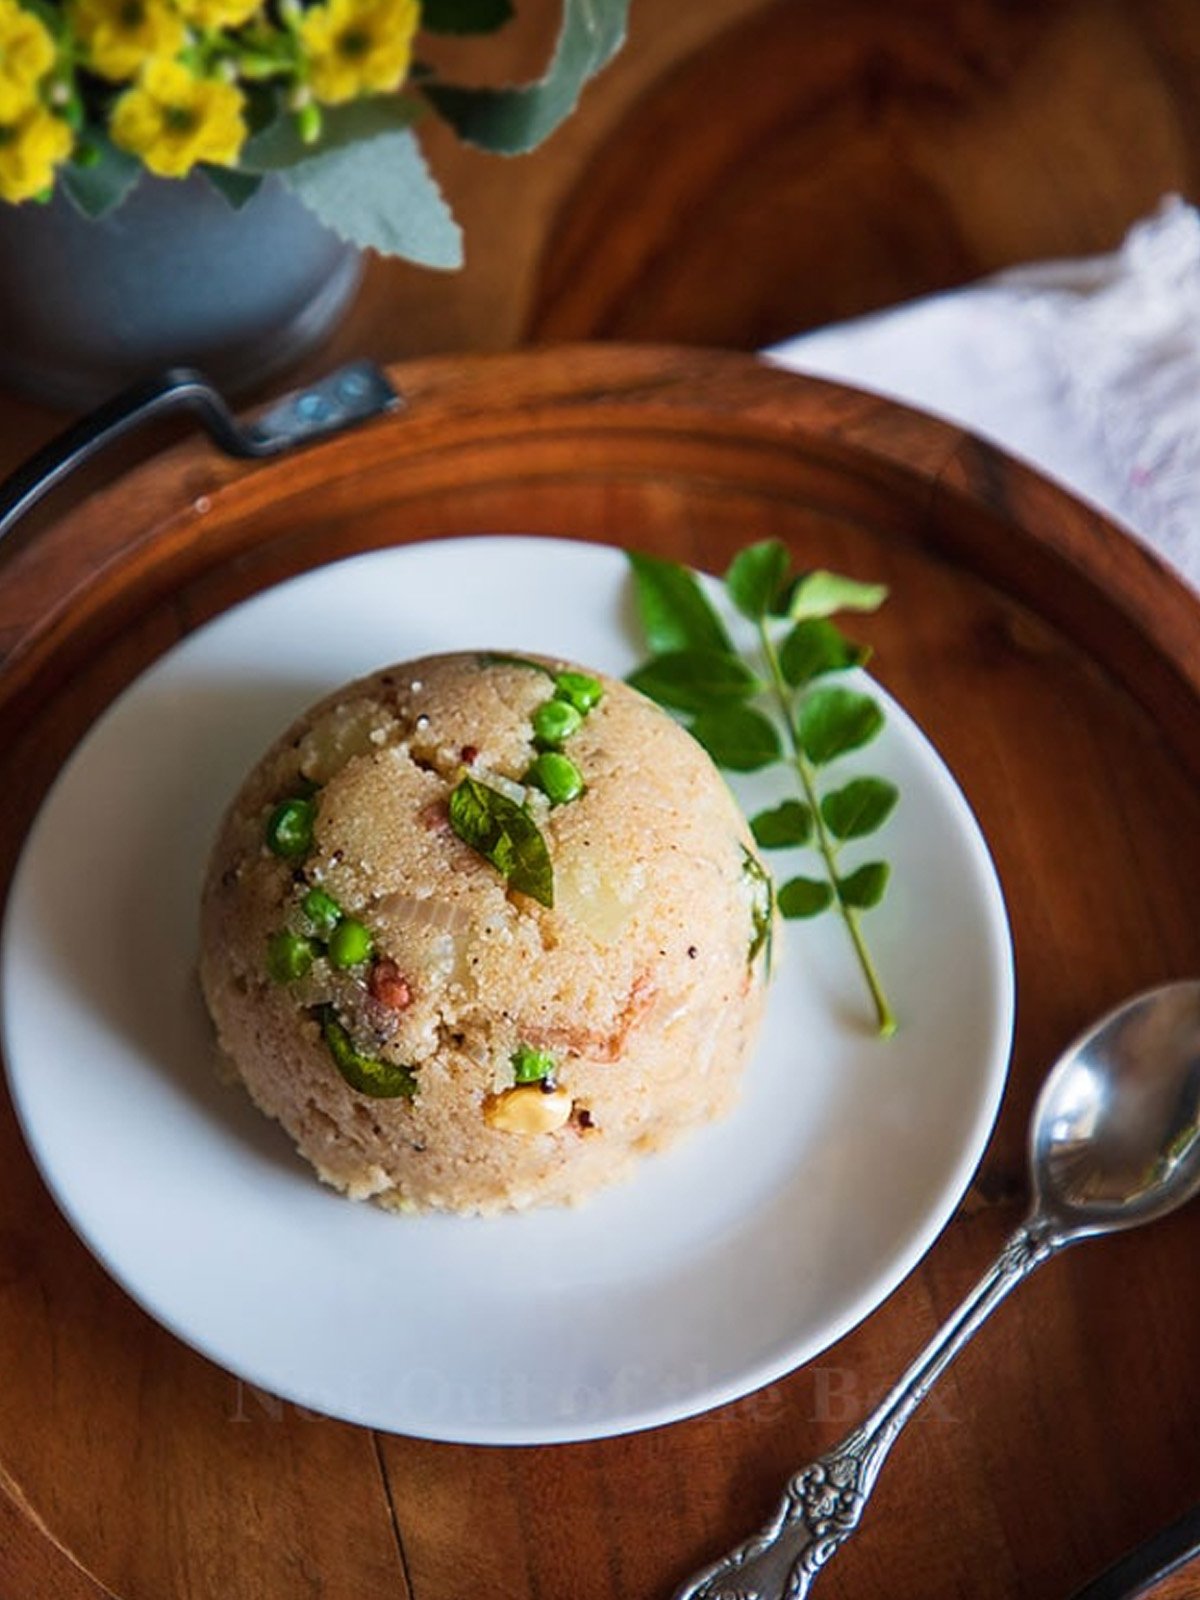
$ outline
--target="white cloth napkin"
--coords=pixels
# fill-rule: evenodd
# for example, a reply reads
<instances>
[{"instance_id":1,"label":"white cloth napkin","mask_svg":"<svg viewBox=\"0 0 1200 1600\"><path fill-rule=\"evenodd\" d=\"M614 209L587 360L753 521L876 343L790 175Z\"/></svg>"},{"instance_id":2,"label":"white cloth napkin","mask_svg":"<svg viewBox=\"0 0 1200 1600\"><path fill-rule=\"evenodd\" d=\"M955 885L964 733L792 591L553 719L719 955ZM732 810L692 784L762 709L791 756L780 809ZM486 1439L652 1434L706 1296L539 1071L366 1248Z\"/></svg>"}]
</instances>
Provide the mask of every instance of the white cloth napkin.
<instances>
[{"instance_id":1,"label":"white cloth napkin","mask_svg":"<svg viewBox=\"0 0 1200 1600\"><path fill-rule=\"evenodd\" d=\"M1121 249L1111 255L1025 267L968 287L798 337L764 353L768 359L802 372L844 381L919 406L983 435L1089 500L1139 536L1200 588L1200 213L1174 196L1130 231Z\"/></svg>"}]
</instances>

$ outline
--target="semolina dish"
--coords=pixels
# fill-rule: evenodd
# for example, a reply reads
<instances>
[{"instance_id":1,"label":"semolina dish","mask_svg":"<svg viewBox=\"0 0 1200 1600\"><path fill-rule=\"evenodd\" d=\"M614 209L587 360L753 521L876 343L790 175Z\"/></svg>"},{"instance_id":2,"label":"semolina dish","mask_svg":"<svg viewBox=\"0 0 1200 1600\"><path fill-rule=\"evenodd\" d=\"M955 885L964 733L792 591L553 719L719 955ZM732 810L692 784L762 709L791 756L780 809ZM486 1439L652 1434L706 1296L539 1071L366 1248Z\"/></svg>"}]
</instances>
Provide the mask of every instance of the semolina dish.
<instances>
[{"instance_id":1,"label":"semolina dish","mask_svg":"<svg viewBox=\"0 0 1200 1600\"><path fill-rule=\"evenodd\" d=\"M299 718L253 769L223 822L209 866L202 905L201 982L223 1054L260 1109L280 1122L322 1179L354 1199L372 1197L388 1208L479 1213L578 1200L732 1104L760 1017L772 912L769 887L736 804L704 750L660 708L624 684L563 662L530 656L459 652L393 666L340 690Z\"/></svg>"}]
</instances>

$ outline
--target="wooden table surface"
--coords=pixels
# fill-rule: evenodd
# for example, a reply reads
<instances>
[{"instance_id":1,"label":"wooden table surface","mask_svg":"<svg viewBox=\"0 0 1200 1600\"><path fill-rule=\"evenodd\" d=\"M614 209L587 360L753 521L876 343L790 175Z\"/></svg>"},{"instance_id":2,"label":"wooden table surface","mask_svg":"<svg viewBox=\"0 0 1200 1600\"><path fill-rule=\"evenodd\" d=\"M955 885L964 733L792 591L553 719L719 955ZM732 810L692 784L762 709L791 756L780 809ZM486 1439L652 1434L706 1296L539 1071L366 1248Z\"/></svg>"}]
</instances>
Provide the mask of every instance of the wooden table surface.
<instances>
[{"instance_id":1,"label":"wooden table surface","mask_svg":"<svg viewBox=\"0 0 1200 1600\"><path fill-rule=\"evenodd\" d=\"M1138 986L1200 969L1200 614L1194 601L1098 520L956 432L840 391L674 351L531 356L527 364L415 361L401 376L415 402L412 424L371 467L380 495L366 511L336 487L350 457L326 456L309 505L240 488L243 472L191 444L84 504L70 491L41 518L46 556L0 569L0 671L3 880L39 794L80 727L140 665L236 595L339 550L454 531L541 531L650 545L713 568L752 533L781 533L804 556L887 578L897 598L873 631L880 673L949 757L992 842L1013 913L1020 1001L1012 1086L976 1183L927 1260L865 1324L795 1375L703 1418L624 1439L524 1450L485 1450L383 1437L306 1414L240 1384L165 1335L115 1289L59 1218L28 1161L6 1104L0 1114L0 1583L3 1600L292 1599L665 1600L673 1584L762 1520L788 1471L840 1436L969 1287L1021 1210L1024 1122L1044 1065L1087 1018ZM603 334L743 345L1032 255L1106 248L1169 187L1196 192L1200 37L1191 0L1013 5L996 0L856 0L830 32L823 7L755 0L638 0L631 45L557 141L525 163L498 164L434 141L437 167L467 226L470 264L453 280L373 262L357 307L296 380L342 358L501 350L538 338ZM1065 1600L1086 1576L1200 1498L1199 1217L1187 1213L1146 1235L1083 1248L1030 1285L964 1357L894 1454L860 1538L820 1580L831 1597ZM27 400L0 395L0 471L18 463L64 420ZM639 147L657 135L662 153L635 231L605 226ZM525 72L543 52L553 0L534 0L506 65ZM190 537L189 510L202 490L228 509L217 561ZM756 232L740 281L712 270L785 197L794 221ZM759 114L702 120L716 81ZM795 103L768 70L784 59L805 81ZM1195 1569L1162 1588L1163 1600L1200 1593ZM69 591L60 655L51 646L54 609ZM794 218L821 217L824 251Z\"/></svg>"}]
</instances>

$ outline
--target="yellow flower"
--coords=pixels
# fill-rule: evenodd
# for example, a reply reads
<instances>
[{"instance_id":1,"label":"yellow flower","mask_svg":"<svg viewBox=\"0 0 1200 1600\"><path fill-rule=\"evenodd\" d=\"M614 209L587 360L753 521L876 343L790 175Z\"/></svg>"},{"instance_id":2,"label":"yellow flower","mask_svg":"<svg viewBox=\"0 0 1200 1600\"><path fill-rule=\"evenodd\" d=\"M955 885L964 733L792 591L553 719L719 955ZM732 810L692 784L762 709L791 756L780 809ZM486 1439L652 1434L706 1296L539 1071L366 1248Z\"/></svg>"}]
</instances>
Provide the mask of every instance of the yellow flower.
<instances>
[{"instance_id":1,"label":"yellow flower","mask_svg":"<svg viewBox=\"0 0 1200 1600\"><path fill-rule=\"evenodd\" d=\"M55 167L69 155L74 143L74 136L67 123L39 104L35 104L14 120L0 122L0 200L13 203L28 200L46 191L53 184Z\"/></svg>"},{"instance_id":2,"label":"yellow flower","mask_svg":"<svg viewBox=\"0 0 1200 1600\"><path fill-rule=\"evenodd\" d=\"M174 56L182 46L185 36L184 22L167 0L75 0L71 12L72 21L87 53L87 64L101 75L114 81L125 81L135 77L147 62L155 58Z\"/></svg>"},{"instance_id":3,"label":"yellow flower","mask_svg":"<svg viewBox=\"0 0 1200 1600\"><path fill-rule=\"evenodd\" d=\"M403 82L410 65L412 39L419 21L419 0L328 0L306 12L300 27L301 41L309 60L311 86L317 99L332 105L366 94L393 90Z\"/></svg>"},{"instance_id":4,"label":"yellow flower","mask_svg":"<svg viewBox=\"0 0 1200 1600\"><path fill-rule=\"evenodd\" d=\"M187 21L205 29L233 27L238 27L250 20L261 8L261 0L176 0L177 8Z\"/></svg>"},{"instance_id":5,"label":"yellow flower","mask_svg":"<svg viewBox=\"0 0 1200 1600\"><path fill-rule=\"evenodd\" d=\"M48 30L38 18L27 12L14 0L0 0L0 121L11 123L35 104L39 83L54 63L56 52L54 42Z\"/></svg>"},{"instance_id":6,"label":"yellow flower","mask_svg":"<svg viewBox=\"0 0 1200 1600\"><path fill-rule=\"evenodd\" d=\"M198 161L233 166L248 132L243 116L244 98L239 89L223 80L199 78L178 63L154 60L147 66L137 86L124 92L111 113L110 131L115 144L139 157L151 173L170 178L184 177Z\"/></svg>"}]
</instances>

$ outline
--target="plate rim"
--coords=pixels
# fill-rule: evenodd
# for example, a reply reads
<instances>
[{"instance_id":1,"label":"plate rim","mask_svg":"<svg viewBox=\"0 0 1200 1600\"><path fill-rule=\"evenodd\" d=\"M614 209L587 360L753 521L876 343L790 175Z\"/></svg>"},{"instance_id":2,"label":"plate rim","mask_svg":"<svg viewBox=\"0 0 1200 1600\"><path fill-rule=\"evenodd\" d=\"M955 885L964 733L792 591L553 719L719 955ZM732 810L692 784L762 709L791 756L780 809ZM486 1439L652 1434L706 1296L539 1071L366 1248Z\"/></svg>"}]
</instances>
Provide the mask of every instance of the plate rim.
<instances>
[{"instance_id":1,"label":"plate rim","mask_svg":"<svg viewBox=\"0 0 1200 1600\"><path fill-rule=\"evenodd\" d=\"M882 684L874 687L928 755L963 816L987 905L989 932L996 940L991 975L999 981L998 1003L991 1018L991 1047L970 1129L926 1221L872 1281L863 1286L838 1317L824 1323L811 1348L796 1345L690 1397L642 1407L634 1418L521 1425L510 1423L408 1428L367 1415L369 1408L317 1406L325 1413L358 1425L426 1439L475 1445L517 1445L579 1442L650 1429L695 1416L753 1394L809 1362L864 1321L889 1298L921 1262L954 1216L985 1152L1004 1101L1015 1022L1016 983L1011 927L995 862L973 809L941 754L917 722ZM119 1288L172 1336L248 1384L302 1407L313 1407L313 1395L274 1374L257 1372L204 1344L179 1319L129 1281L104 1240L96 1235L87 1217L77 1211L44 1161L36 1129L30 1125L10 1042L10 954L40 831L53 799L115 714L156 672L211 629L287 589L313 582L330 569L419 554L430 549L501 544L559 548L607 558L624 554L618 546L562 536L476 533L427 539L347 554L273 583L223 609L154 657L127 683L78 740L42 798L13 872L0 937L0 1037L9 1092L29 1154L57 1209Z\"/></svg>"}]
</instances>

